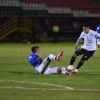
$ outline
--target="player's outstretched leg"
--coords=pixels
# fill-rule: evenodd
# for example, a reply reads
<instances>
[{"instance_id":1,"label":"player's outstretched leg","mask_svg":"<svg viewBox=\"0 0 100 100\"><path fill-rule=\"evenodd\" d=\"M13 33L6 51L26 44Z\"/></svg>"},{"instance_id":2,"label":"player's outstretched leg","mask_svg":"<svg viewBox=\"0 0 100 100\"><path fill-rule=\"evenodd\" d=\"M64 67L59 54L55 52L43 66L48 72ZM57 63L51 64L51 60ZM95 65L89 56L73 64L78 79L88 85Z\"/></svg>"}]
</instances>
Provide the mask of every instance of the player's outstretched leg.
<instances>
[{"instance_id":1,"label":"player's outstretched leg","mask_svg":"<svg viewBox=\"0 0 100 100\"><path fill-rule=\"evenodd\" d=\"M55 60L59 61L60 60L63 53L63 51L62 51L57 55L59 56L56 56L52 54L50 54L47 58L46 57L44 61L43 59L43 61L39 67L38 68L39 73L42 74L45 72L45 71L50 65L51 60Z\"/></svg>"},{"instance_id":2,"label":"player's outstretched leg","mask_svg":"<svg viewBox=\"0 0 100 100\"><path fill-rule=\"evenodd\" d=\"M76 53L74 53L70 61L70 65L74 65L72 64L74 63L77 56Z\"/></svg>"},{"instance_id":3,"label":"player's outstretched leg","mask_svg":"<svg viewBox=\"0 0 100 100\"><path fill-rule=\"evenodd\" d=\"M61 67L59 67L59 69L62 74L69 75L76 75L76 72L69 72L65 69L67 68Z\"/></svg>"},{"instance_id":4,"label":"player's outstretched leg","mask_svg":"<svg viewBox=\"0 0 100 100\"><path fill-rule=\"evenodd\" d=\"M58 62L60 60L62 55L63 55L63 51L62 51L58 54L57 59Z\"/></svg>"},{"instance_id":5,"label":"player's outstretched leg","mask_svg":"<svg viewBox=\"0 0 100 100\"><path fill-rule=\"evenodd\" d=\"M45 58L41 64L38 68L38 72L41 74L44 74L45 70L49 67L51 60L49 58Z\"/></svg>"}]
</instances>

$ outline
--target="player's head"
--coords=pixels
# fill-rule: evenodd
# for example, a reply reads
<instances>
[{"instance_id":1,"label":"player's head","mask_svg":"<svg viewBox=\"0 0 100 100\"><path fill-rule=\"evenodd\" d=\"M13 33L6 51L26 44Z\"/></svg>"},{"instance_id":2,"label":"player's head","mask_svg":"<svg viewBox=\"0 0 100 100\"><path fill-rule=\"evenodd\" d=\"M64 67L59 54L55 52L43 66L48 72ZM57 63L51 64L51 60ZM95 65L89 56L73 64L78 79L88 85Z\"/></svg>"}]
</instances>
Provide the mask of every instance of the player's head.
<instances>
[{"instance_id":1,"label":"player's head","mask_svg":"<svg viewBox=\"0 0 100 100\"><path fill-rule=\"evenodd\" d=\"M89 24L87 23L86 22L83 26L83 31L86 33L88 33L90 28L89 29Z\"/></svg>"},{"instance_id":2,"label":"player's head","mask_svg":"<svg viewBox=\"0 0 100 100\"><path fill-rule=\"evenodd\" d=\"M36 51L39 50L39 47L37 46L35 46L31 48L31 51L34 53L38 52Z\"/></svg>"}]
</instances>

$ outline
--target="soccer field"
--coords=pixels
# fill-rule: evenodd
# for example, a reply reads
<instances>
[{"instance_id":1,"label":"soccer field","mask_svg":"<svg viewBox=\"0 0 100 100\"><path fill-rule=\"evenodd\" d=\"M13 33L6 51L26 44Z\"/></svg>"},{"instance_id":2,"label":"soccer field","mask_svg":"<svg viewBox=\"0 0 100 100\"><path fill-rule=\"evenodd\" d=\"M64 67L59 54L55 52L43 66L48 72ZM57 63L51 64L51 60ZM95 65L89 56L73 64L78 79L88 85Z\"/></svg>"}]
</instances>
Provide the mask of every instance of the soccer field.
<instances>
[{"instance_id":1,"label":"soccer field","mask_svg":"<svg viewBox=\"0 0 100 100\"><path fill-rule=\"evenodd\" d=\"M100 100L100 49L96 52L95 57L91 57L88 61L87 60L84 64L79 70L79 72L75 75L70 76L66 75L59 74L57 75L42 75L36 74L36 73L33 67L29 64L28 59L29 55L32 54L31 50L30 50L32 46L39 46L43 53L43 59L49 55L51 53L55 55L57 55L62 49L64 52L64 53L61 60L59 62L55 61L53 61L52 60L51 67L61 66L65 66L64 67L68 66L72 55L75 50L74 48L75 42L60 42L56 44L52 43L40 43L32 44L12 43L0 43L0 100ZM74 64L76 66L78 63L81 57L82 56L79 56Z\"/></svg>"}]
</instances>

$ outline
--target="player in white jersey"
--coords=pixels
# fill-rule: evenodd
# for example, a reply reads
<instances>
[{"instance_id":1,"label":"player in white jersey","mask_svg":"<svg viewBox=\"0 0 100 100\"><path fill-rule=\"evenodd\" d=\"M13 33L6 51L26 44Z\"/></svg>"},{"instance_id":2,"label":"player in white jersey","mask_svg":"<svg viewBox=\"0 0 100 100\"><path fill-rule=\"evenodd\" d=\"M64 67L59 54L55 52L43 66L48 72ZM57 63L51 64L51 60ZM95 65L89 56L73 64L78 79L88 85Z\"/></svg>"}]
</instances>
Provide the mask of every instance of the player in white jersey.
<instances>
[{"instance_id":1,"label":"player in white jersey","mask_svg":"<svg viewBox=\"0 0 100 100\"><path fill-rule=\"evenodd\" d=\"M57 55L59 56L56 56L52 54L51 54L43 60L42 59L42 53L39 48L38 46L35 46L31 48L31 49L33 53L33 55L32 53L29 57L29 61L31 65L33 65L37 73L42 74L57 74L61 72L63 74L68 75L72 75L76 74L72 72L67 72L66 68L62 67L56 67L50 68L50 64L52 60L56 60L59 61L60 60L63 53L63 51L62 51Z\"/></svg>"},{"instance_id":2,"label":"player in white jersey","mask_svg":"<svg viewBox=\"0 0 100 100\"><path fill-rule=\"evenodd\" d=\"M94 53L95 52L97 48L96 43L96 38L99 37L100 37L100 34L95 31L94 31L90 29L88 24L86 22L83 26L83 30L80 35L80 36L77 41L75 47L75 49L77 49L74 53L70 61L70 65L74 65L72 64L74 63L77 56L82 55L83 55L77 66L75 70L75 72L78 72L78 69L83 65L84 61L88 60ZM78 50L77 48L78 43L79 45L79 41L80 43L82 39L84 39L84 43Z\"/></svg>"}]
</instances>

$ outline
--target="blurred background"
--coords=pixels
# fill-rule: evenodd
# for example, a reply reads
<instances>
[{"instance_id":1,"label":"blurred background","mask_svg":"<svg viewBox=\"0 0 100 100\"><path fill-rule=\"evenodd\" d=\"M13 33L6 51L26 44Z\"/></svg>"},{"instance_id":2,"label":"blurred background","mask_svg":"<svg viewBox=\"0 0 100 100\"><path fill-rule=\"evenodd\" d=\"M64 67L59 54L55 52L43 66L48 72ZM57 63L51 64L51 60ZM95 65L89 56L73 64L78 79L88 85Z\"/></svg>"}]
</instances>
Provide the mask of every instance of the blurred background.
<instances>
[{"instance_id":1,"label":"blurred background","mask_svg":"<svg viewBox=\"0 0 100 100\"><path fill-rule=\"evenodd\" d=\"M47 42L51 41L55 43L56 43L60 41L66 41L70 40L72 41L77 39L80 34L80 33L82 30L82 25L86 22L90 24L91 29L96 30L96 28L100 23L100 0L0 0L0 42L23 42L28 43Z\"/></svg>"}]
</instances>

